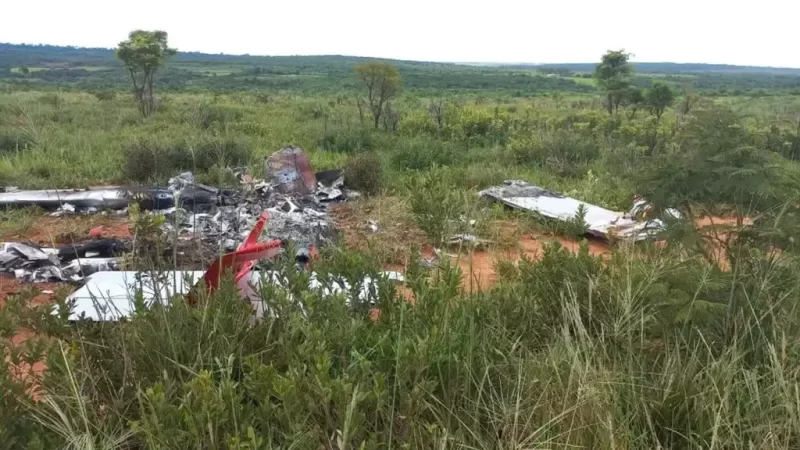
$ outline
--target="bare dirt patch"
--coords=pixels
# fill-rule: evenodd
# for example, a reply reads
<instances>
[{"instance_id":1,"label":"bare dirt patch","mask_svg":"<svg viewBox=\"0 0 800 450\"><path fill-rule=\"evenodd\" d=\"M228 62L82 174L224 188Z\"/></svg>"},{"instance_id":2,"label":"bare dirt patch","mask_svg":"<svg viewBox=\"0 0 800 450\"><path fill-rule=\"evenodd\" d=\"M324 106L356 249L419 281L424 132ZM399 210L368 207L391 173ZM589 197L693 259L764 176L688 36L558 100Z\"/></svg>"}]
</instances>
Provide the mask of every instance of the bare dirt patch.
<instances>
[{"instance_id":1,"label":"bare dirt patch","mask_svg":"<svg viewBox=\"0 0 800 450\"><path fill-rule=\"evenodd\" d=\"M486 248L454 254L447 254L450 261L458 266L462 273L462 287L468 292L477 292L491 287L496 282L496 267L499 262L504 261L517 262L524 258L535 260L541 257L545 245L557 242L570 251L577 253L580 248L580 241L542 234L526 233L520 236L515 247L510 248L497 246L490 246ZM601 255L610 252L610 247L605 241L593 240L586 240L590 255Z\"/></svg>"},{"instance_id":2,"label":"bare dirt patch","mask_svg":"<svg viewBox=\"0 0 800 450\"><path fill-rule=\"evenodd\" d=\"M330 212L347 248L376 252L387 270L403 271L409 261L414 247L420 249L421 255L425 260L434 260L437 254L427 240L425 235L416 225L407 204L398 198L375 198L335 205ZM496 266L499 261L509 261L516 262L523 258L535 259L539 258L545 245L557 241L570 251L577 252L581 246L578 240L527 231L518 222L507 220L497 220L482 225L482 236L490 243L470 249L465 245L441 249L440 258L448 258L451 263L459 267L462 273L462 288L468 292L477 292L491 287L496 282ZM595 255L607 254L610 250L608 243L598 240L588 240L589 253ZM377 232L370 228L370 219L377 223Z\"/></svg>"},{"instance_id":3,"label":"bare dirt patch","mask_svg":"<svg viewBox=\"0 0 800 450\"><path fill-rule=\"evenodd\" d=\"M377 253L382 262L389 264L403 264L410 256L413 247L422 248L426 243L426 236L414 223L408 203L396 197L375 197L353 202L349 202L337 204L332 207L330 213L337 228L340 232L345 247L358 250L369 250ZM371 228L370 221L374 221L375 228Z\"/></svg>"},{"instance_id":4,"label":"bare dirt patch","mask_svg":"<svg viewBox=\"0 0 800 450\"><path fill-rule=\"evenodd\" d=\"M70 245L84 243L91 240L89 231L99 227L102 231L102 237L127 238L131 236L127 218L123 217L102 215L91 215L87 216L73 216L57 217L43 216L35 217L19 226L8 226L0 230L0 241L11 242L28 242L44 246Z\"/></svg>"}]
</instances>

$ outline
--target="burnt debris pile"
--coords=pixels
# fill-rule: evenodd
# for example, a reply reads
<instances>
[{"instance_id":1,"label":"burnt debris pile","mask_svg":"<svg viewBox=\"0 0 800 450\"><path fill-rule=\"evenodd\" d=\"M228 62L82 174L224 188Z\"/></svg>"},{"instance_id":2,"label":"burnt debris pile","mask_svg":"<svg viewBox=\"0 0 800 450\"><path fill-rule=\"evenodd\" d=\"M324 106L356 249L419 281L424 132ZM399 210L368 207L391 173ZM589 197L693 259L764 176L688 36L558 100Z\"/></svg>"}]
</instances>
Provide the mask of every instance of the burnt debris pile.
<instances>
[{"instance_id":1,"label":"burnt debris pile","mask_svg":"<svg viewBox=\"0 0 800 450\"><path fill-rule=\"evenodd\" d=\"M140 210L166 216L161 229L176 241L197 241L210 254L232 251L239 247L264 212L268 212L268 222L261 239L278 240L285 244L291 243L300 255L306 255L314 249L336 242L338 235L328 211L330 204L359 196L357 192L346 189L342 170L331 170L315 173L303 149L288 146L265 159L264 178L256 178L245 169L233 169L240 183L234 188L221 188L197 183L191 172L182 173L169 180L168 186L104 187L77 190L65 189L30 191L7 188L0 193L0 208L35 206L48 210L55 216L74 214L126 214L129 207L135 203ZM20 242L0 243L0 271L13 273L18 279L31 282L52 281L79 281L88 274L101 270L115 270L118 266L118 257L130 250L130 243L106 239L88 242L84 245L59 248L44 248Z\"/></svg>"}]
</instances>

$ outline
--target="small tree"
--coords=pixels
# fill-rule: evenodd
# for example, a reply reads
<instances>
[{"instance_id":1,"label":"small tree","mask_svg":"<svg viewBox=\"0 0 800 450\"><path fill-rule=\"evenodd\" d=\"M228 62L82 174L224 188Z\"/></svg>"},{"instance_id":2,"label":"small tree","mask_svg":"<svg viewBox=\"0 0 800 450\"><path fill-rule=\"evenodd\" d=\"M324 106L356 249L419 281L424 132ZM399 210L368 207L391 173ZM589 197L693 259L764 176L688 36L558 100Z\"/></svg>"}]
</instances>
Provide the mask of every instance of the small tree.
<instances>
[{"instance_id":1,"label":"small tree","mask_svg":"<svg viewBox=\"0 0 800 450\"><path fill-rule=\"evenodd\" d=\"M610 115L616 112L626 93L629 87L633 69L629 62L630 54L621 49L616 51L609 51L603 55L601 61L596 67L595 74L598 84L605 93L607 100L607 109Z\"/></svg>"},{"instance_id":2,"label":"small tree","mask_svg":"<svg viewBox=\"0 0 800 450\"><path fill-rule=\"evenodd\" d=\"M120 42L116 52L117 56L123 63L130 75L133 85L133 92L142 115L147 116L155 111L154 88L154 77L157 70L164 65L166 58L175 54L176 50L168 47L167 40L167 33L163 31L149 31L138 30L130 32L128 40Z\"/></svg>"},{"instance_id":3,"label":"small tree","mask_svg":"<svg viewBox=\"0 0 800 450\"><path fill-rule=\"evenodd\" d=\"M381 117L386 104L397 95L401 88L402 81L399 72L395 66L387 62L371 62L356 66L355 71L358 76L365 86L367 90L367 103L372 114L375 128L379 127Z\"/></svg>"},{"instance_id":4,"label":"small tree","mask_svg":"<svg viewBox=\"0 0 800 450\"><path fill-rule=\"evenodd\" d=\"M745 228L752 234L765 235L773 230L746 227L747 219L758 222L778 211L785 205L795 205L800 184L794 175L794 170L779 154L749 145L751 138L731 110L715 109L698 113L682 133L680 146L653 157L634 176L633 183L637 192L644 195L656 208L675 207L688 219L688 228L678 228L682 235L678 242L690 243L711 262L717 261L704 243L711 241L715 247L727 249ZM735 225L718 225L694 229L694 220L699 217L716 217L729 215L735 217Z\"/></svg>"},{"instance_id":5,"label":"small tree","mask_svg":"<svg viewBox=\"0 0 800 450\"><path fill-rule=\"evenodd\" d=\"M699 99L699 97L694 89L691 85L687 84L683 86L683 97L682 101L680 105L680 112L684 115L688 115Z\"/></svg>"},{"instance_id":6,"label":"small tree","mask_svg":"<svg viewBox=\"0 0 800 450\"><path fill-rule=\"evenodd\" d=\"M629 111L628 116L629 120L635 118L636 114L640 107L645 104L645 97L641 89L634 87L630 87L626 89L623 101L625 105Z\"/></svg>"},{"instance_id":7,"label":"small tree","mask_svg":"<svg viewBox=\"0 0 800 450\"><path fill-rule=\"evenodd\" d=\"M655 115L658 122L666 109L671 106L674 100L674 93L670 87L664 83L659 82L655 82L650 90L648 90L646 98L647 105L651 114Z\"/></svg>"},{"instance_id":8,"label":"small tree","mask_svg":"<svg viewBox=\"0 0 800 450\"><path fill-rule=\"evenodd\" d=\"M23 76L27 76L30 72L29 68L26 66L21 66L19 70L19 71Z\"/></svg>"},{"instance_id":9,"label":"small tree","mask_svg":"<svg viewBox=\"0 0 800 450\"><path fill-rule=\"evenodd\" d=\"M446 123L446 102L443 98L439 98L431 101L428 105L428 111L431 117L435 122L437 126L437 130L441 132L444 128Z\"/></svg>"}]
</instances>

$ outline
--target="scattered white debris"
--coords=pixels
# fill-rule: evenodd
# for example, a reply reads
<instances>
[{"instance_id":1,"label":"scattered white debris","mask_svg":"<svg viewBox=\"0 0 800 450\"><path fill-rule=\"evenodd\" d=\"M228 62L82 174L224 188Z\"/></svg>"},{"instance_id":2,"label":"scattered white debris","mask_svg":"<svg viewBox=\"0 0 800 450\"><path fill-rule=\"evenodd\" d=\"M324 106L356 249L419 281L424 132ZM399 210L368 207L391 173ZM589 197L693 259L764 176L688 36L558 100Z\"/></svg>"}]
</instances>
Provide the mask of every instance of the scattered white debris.
<instances>
[{"instance_id":1,"label":"scattered white debris","mask_svg":"<svg viewBox=\"0 0 800 450\"><path fill-rule=\"evenodd\" d=\"M55 217L60 217L66 215L74 214L76 210L74 205L67 203L63 203L65 204L60 205L58 209L54 212L49 215Z\"/></svg>"},{"instance_id":2,"label":"scattered white debris","mask_svg":"<svg viewBox=\"0 0 800 450\"><path fill-rule=\"evenodd\" d=\"M367 227L371 232L376 233L377 233L379 229L377 221L370 219L367 223Z\"/></svg>"}]
</instances>

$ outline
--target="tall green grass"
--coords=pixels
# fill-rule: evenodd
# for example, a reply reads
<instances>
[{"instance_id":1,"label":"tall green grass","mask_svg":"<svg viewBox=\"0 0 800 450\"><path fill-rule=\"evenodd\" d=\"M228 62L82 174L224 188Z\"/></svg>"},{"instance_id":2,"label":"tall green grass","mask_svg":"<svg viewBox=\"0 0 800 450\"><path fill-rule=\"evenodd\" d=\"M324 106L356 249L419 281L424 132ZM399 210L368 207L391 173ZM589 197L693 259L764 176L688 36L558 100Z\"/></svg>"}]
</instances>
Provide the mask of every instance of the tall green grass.
<instances>
[{"instance_id":1,"label":"tall green grass","mask_svg":"<svg viewBox=\"0 0 800 450\"><path fill-rule=\"evenodd\" d=\"M17 389L4 397L2 441L37 448L400 448L797 448L799 419L798 263L787 258L761 272L728 275L705 263L663 250L633 255L622 249L607 261L582 252L576 255L554 246L538 261L526 261L504 273L492 290L469 295L461 290L458 270L447 266L432 274L412 265L407 274L416 304L400 299L389 282L381 281L376 300L381 315L373 322L368 306L354 296L325 298L288 264L280 267L289 279L288 290L265 286L261 298L275 314L251 326L250 306L241 301L230 286L192 308L181 301L137 313L131 320L117 324L71 325L12 306L0 313L6 322L22 316L49 338L40 343L48 357L48 370L41 382L41 402L25 402ZM377 270L369 257L331 251L317 269L323 279L336 272L354 281ZM6 388L18 386L5 374L1 381Z\"/></svg>"}]
</instances>

